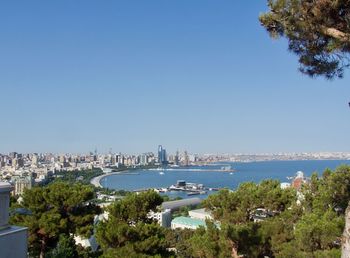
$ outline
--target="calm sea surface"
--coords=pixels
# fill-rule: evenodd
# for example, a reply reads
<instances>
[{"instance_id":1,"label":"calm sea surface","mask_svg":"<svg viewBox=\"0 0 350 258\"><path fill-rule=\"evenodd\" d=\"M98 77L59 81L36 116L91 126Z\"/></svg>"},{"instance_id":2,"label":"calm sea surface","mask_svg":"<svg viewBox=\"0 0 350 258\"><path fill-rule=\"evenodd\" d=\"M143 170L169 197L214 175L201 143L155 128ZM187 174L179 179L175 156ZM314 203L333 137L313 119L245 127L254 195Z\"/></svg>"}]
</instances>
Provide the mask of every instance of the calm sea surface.
<instances>
[{"instance_id":1,"label":"calm sea surface","mask_svg":"<svg viewBox=\"0 0 350 258\"><path fill-rule=\"evenodd\" d=\"M313 172L317 172L320 176L326 168L333 169L342 164L350 164L350 160L318 160L316 161L271 161L243 163L221 163L214 166L196 167L184 168L165 171L162 176L159 171L139 170L131 171L138 173L133 175L127 174L111 175L102 179L100 183L105 187L112 189L134 190L139 189L168 187L173 184L176 184L177 180L184 180L188 182L204 184L205 187L214 188L221 188L226 187L234 190L240 183L248 181L259 182L264 179L277 179L283 182L290 182L286 177L294 176L297 171L303 171L306 176L310 176ZM217 170L226 165L231 165L236 171L232 173L226 172L218 172L212 170ZM168 192L167 195L171 197L179 196L184 198L188 197L186 193L180 192ZM191 197L197 197L204 198L208 195L197 195ZM205 171L191 171L191 169L202 169ZM208 194L214 193L209 191Z\"/></svg>"}]
</instances>

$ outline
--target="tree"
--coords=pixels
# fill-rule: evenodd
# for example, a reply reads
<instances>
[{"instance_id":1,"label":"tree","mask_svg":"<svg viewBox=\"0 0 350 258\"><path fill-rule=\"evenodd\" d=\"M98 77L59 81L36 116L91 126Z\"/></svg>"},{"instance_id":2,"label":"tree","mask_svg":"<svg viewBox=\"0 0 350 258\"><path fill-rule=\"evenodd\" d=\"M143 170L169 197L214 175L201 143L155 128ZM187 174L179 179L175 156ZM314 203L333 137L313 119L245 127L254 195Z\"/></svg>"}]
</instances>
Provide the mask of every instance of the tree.
<instances>
[{"instance_id":1,"label":"tree","mask_svg":"<svg viewBox=\"0 0 350 258\"><path fill-rule=\"evenodd\" d=\"M300 71L310 76L325 76L326 78L343 77L344 68L349 67L350 39L350 0L268 0L269 12L262 14L259 18L261 23L273 38L286 37L289 43L289 50L293 52L299 57Z\"/></svg>"},{"instance_id":2,"label":"tree","mask_svg":"<svg viewBox=\"0 0 350 258\"><path fill-rule=\"evenodd\" d=\"M313 213L304 215L300 221L296 225L295 232L296 246L300 250L306 252L313 253L317 251L319 252L323 250L330 250L335 247L334 242L340 237L342 233L342 229L344 225L343 218L337 216L333 211L329 210L321 216Z\"/></svg>"},{"instance_id":3,"label":"tree","mask_svg":"<svg viewBox=\"0 0 350 258\"><path fill-rule=\"evenodd\" d=\"M60 235L58 244L57 245L47 256L47 258L77 258L78 256L74 239L72 236L67 237L67 236L63 234L61 235Z\"/></svg>"},{"instance_id":4,"label":"tree","mask_svg":"<svg viewBox=\"0 0 350 258\"><path fill-rule=\"evenodd\" d=\"M131 194L129 195L121 201L115 202L109 209L112 216L122 221L129 223L146 222L151 221L148 217L149 210L156 211L158 206L163 202L162 196L153 191L149 191L139 194Z\"/></svg>"},{"instance_id":5,"label":"tree","mask_svg":"<svg viewBox=\"0 0 350 258\"><path fill-rule=\"evenodd\" d=\"M108 220L100 223L97 228L96 237L104 252L104 257L166 257L172 254L167 251L168 243L166 239L166 229L162 227L147 216L150 211L156 211L158 206L163 202L161 196L153 191L149 191L139 194L132 194L127 196L123 199L115 202L108 210L109 214Z\"/></svg>"},{"instance_id":6,"label":"tree","mask_svg":"<svg viewBox=\"0 0 350 258\"><path fill-rule=\"evenodd\" d=\"M90 202L94 197L93 187L76 184L71 185L67 183L57 182L45 187L36 187L25 190L21 204L21 208L28 210L30 215L22 214L16 214L11 217L12 223L28 227L29 233L29 250L32 254L36 255L40 254L43 258L48 249L54 248L57 244L59 235L63 234L67 236L72 235L90 236L92 232L94 216L100 212L99 208Z\"/></svg>"},{"instance_id":7,"label":"tree","mask_svg":"<svg viewBox=\"0 0 350 258\"><path fill-rule=\"evenodd\" d=\"M193 257L204 258L222 258L231 257L232 247L228 237L225 235L225 231L219 230L214 223L210 221L206 221L207 228L201 227L197 229L192 237L189 241L191 246L192 254Z\"/></svg>"},{"instance_id":8,"label":"tree","mask_svg":"<svg viewBox=\"0 0 350 258\"><path fill-rule=\"evenodd\" d=\"M282 212L291 205L296 198L296 195L293 189L281 189L279 180L264 180L258 184L251 182L247 182L240 184L237 190L232 192L226 189L221 191L216 195L209 196L204 202L205 207L212 211L215 218L222 222L237 223L245 223L249 221L253 211L258 208L264 208L271 211L278 212Z\"/></svg>"},{"instance_id":9,"label":"tree","mask_svg":"<svg viewBox=\"0 0 350 258\"><path fill-rule=\"evenodd\" d=\"M320 214L322 214L329 209L332 209L343 215L350 199L350 166L343 165L336 168L334 173L327 169L324 173L324 177L320 178L315 174L312 175L310 184L305 186L302 190L305 198L304 204L308 210L308 211Z\"/></svg>"},{"instance_id":10,"label":"tree","mask_svg":"<svg viewBox=\"0 0 350 258\"><path fill-rule=\"evenodd\" d=\"M294 230L295 224L299 221L301 216L302 216L303 208L298 206L293 206L292 209L289 209L283 212L278 216L275 217L268 220L263 221L260 225L259 231L261 239L261 245L264 245L264 254L268 256L283 257L295 257L296 246L293 242L292 250L291 254L289 251L290 244L294 239ZM291 255L288 255L289 252Z\"/></svg>"},{"instance_id":11,"label":"tree","mask_svg":"<svg viewBox=\"0 0 350 258\"><path fill-rule=\"evenodd\" d=\"M173 230L168 230L166 233L166 239L168 243L168 245L172 248L176 248L176 257L183 258L191 257L192 255L192 250L190 240L192 237L194 233L194 231L190 229L177 229Z\"/></svg>"}]
</instances>

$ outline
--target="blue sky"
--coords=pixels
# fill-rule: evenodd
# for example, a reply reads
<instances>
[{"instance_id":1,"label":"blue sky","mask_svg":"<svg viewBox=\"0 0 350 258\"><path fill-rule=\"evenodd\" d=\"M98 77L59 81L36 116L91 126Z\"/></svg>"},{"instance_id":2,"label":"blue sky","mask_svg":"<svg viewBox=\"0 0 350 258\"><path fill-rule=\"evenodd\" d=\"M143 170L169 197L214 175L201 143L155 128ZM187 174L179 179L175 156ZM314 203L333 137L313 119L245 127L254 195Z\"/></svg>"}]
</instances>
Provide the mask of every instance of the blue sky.
<instances>
[{"instance_id":1,"label":"blue sky","mask_svg":"<svg viewBox=\"0 0 350 258\"><path fill-rule=\"evenodd\" d=\"M322 79L311 79L297 72L297 58L287 51L286 40L271 40L259 23L258 15L266 9L265 1L210 1L204 0L150 1L74 1L9 1L0 3L0 107L1 111L0 134L0 152L87 152L97 147L100 152L114 151L131 152L156 151L157 145L162 144L171 152L184 149L199 153L241 153L324 151L349 151L350 113L347 103L350 99L350 72L346 72L344 79L329 81Z\"/></svg>"}]
</instances>

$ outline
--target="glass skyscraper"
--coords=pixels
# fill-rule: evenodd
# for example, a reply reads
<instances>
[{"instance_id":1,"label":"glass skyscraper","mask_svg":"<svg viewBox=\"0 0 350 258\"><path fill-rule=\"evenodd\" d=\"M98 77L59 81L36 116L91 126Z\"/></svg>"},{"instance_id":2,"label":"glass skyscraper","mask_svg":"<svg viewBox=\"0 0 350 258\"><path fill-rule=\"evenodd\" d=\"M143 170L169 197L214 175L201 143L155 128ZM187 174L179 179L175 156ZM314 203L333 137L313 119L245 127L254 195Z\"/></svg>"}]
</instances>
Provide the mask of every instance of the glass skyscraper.
<instances>
[{"instance_id":1,"label":"glass skyscraper","mask_svg":"<svg viewBox=\"0 0 350 258\"><path fill-rule=\"evenodd\" d=\"M167 164L166 149L163 148L162 145L159 145L158 148L158 162L163 165L166 165Z\"/></svg>"}]
</instances>

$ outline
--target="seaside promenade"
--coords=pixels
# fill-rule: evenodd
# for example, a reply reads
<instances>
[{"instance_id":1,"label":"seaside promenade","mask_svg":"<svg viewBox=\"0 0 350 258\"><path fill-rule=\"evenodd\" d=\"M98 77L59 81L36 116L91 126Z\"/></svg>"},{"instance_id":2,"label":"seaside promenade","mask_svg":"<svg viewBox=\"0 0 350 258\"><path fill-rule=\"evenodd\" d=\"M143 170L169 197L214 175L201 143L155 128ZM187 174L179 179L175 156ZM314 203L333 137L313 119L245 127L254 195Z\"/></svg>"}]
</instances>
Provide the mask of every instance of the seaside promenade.
<instances>
[{"instance_id":1,"label":"seaside promenade","mask_svg":"<svg viewBox=\"0 0 350 258\"><path fill-rule=\"evenodd\" d=\"M93 178L90 181L90 183L96 187L98 187L103 188L103 187L100 182L102 179L108 176L113 175L117 175L121 174L132 175L139 174L137 173L131 172L128 170L123 170L121 171L113 172L104 174Z\"/></svg>"},{"instance_id":2,"label":"seaside promenade","mask_svg":"<svg viewBox=\"0 0 350 258\"><path fill-rule=\"evenodd\" d=\"M104 187L100 184L100 180L106 176L107 176L107 174L103 174L105 175L102 175L95 177L91 179L90 183L96 187L102 187L100 188Z\"/></svg>"}]
</instances>

